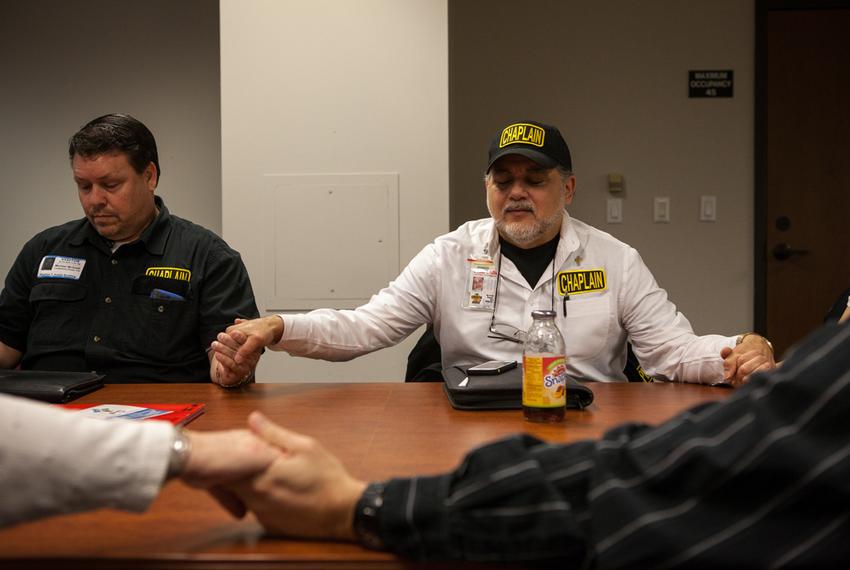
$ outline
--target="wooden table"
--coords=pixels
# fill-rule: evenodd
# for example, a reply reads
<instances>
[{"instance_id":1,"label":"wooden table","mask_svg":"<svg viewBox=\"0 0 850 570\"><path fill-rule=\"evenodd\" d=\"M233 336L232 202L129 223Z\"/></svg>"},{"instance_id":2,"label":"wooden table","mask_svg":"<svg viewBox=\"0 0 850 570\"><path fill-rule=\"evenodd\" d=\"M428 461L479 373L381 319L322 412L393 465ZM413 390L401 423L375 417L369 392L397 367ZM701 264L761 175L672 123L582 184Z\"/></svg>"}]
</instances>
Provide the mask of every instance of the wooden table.
<instances>
[{"instance_id":1,"label":"wooden table","mask_svg":"<svg viewBox=\"0 0 850 570\"><path fill-rule=\"evenodd\" d=\"M524 422L520 411L462 412L451 409L439 384L368 383L364 384L255 384L232 393L207 384L147 385L111 385L77 401L81 403L206 403L206 412L190 424L191 429L208 430L242 427L249 412L257 408L284 426L316 437L341 458L354 475L367 480L418 474L435 474L455 467L470 448L514 432L525 432L556 443L600 436L606 430L625 421L658 423L695 404L727 397L730 390L683 384L591 384L597 399L586 411L568 410L565 422L549 426ZM351 544L303 541L266 537L254 519L234 520L203 492L177 482L169 483L147 513L140 515L104 510L91 513L58 517L0 531L0 568L70 567L89 568L296 568L403 568L420 567L387 554L372 552Z\"/></svg>"}]
</instances>

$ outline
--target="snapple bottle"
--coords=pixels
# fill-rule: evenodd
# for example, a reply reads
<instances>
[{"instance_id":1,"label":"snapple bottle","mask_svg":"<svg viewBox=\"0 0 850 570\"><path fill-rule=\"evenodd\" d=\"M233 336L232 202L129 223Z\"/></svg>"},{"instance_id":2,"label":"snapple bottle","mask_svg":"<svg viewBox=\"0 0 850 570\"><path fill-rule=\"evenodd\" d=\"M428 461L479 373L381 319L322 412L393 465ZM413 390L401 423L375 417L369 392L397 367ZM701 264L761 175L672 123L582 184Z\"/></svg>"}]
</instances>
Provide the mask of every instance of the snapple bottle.
<instances>
[{"instance_id":1,"label":"snapple bottle","mask_svg":"<svg viewBox=\"0 0 850 570\"><path fill-rule=\"evenodd\" d=\"M546 310L536 310L531 313L533 321L528 331L523 351L523 389L522 394L524 419L533 422L559 422L564 420L566 404L566 361L564 340L555 323L556 311Z\"/></svg>"}]
</instances>

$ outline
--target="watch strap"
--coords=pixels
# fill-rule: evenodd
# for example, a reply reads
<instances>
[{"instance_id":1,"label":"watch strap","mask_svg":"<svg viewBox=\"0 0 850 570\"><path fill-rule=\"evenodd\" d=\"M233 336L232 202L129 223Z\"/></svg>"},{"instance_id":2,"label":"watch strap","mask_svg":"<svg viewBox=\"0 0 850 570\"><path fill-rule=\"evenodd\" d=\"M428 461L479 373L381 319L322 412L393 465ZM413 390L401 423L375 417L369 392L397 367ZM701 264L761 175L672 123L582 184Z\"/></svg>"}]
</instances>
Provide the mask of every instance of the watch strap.
<instances>
[{"instance_id":1,"label":"watch strap","mask_svg":"<svg viewBox=\"0 0 850 570\"><path fill-rule=\"evenodd\" d=\"M190 451L190 443L188 438L181 428L177 427L174 431L174 437L170 448L168 468L166 474L166 479L172 479L182 474L185 469L188 462Z\"/></svg>"},{"instance_id":2,"label":"watch strap","mask_svg":"<svg viewBox=\"0 0 850 570\"><path fill-rule=\"evenodd\" d=\"M756 336L760 338L768 347L773 354L774 350L772 343L765 337L755 332L746 332L739 335L736 340L736 346L740 345L746 337L751 336Z\"/></svg>"}]
</instances>

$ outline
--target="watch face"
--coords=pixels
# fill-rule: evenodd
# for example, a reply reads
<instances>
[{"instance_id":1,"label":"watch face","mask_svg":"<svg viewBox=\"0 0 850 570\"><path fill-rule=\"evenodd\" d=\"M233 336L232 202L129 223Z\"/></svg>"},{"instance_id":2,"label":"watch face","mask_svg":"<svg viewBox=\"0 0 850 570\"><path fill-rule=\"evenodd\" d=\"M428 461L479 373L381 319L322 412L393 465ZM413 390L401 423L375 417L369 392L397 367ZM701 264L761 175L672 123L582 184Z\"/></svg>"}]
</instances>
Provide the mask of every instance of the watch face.
<instances>
[{"instance_id":1,"label":"watch face","mask_svg":"<svg viewBox=\"0 0 850 570\"><path fill-rule=\"evenodd\" d=\"M383 505L383 497L385 485L383 482L376 482L368 485L357 504L354 520L354 529L359 542L365 547L378 550L384 548L384 544L380 536L379 529L380 510Z\"/></svg>"}]
</instances>

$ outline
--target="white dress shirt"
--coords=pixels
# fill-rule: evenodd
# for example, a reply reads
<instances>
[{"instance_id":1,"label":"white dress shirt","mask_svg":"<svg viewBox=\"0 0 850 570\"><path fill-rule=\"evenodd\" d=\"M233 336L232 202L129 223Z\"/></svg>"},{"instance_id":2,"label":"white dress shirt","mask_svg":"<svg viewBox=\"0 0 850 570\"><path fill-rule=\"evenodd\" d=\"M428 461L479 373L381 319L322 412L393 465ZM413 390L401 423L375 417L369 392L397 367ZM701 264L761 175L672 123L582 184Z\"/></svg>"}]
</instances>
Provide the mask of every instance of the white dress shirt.
<instances>
[{"instance_id":1,"label":"white dress shirt","mask_svg":"<svg viewBox=\"0 0 850 570\"><path fill-rule=\"evenodd\" d=\"M137 422L126 420L104 420L82 417L56 407L0 394L0 488L2 492L0 503L0 527L46 516L107 507L139 512L145 510L157 495L165 477L174 435L174 428L167 422Z\"/></svg>"},{"instance_id":2,"label":"white dress shirt","mask_svg":"<svg viewBox=\"0 0 850 570\"><path fill-rule=\"evenodd\" d=\"M635 249L609 235L565 214L555 257L533 289L508 258L501 259L495 320L525 330L531 325L531 310L555 308L558 325L565 339L569 375L580 380L622 381L628 340L645 370L657 378L676 381L711 383L722 381L721 348L735 345L736 336L695 335L690 324L658 285ZM470 259L490 258L497 268L500 254L499 239L491 218L468 222L425 247L392 283L372 297L368 303L353 310L320 309L299 315L281 315L286 326L280 342L272 348L298 356L341 361L398 343L424 323L432 323L442 350L443 367L477 364L489 360L521 360L522 344L488 337L493 310L463 308L468 297ZM604 269L607 283L605 290L571 295L565 304L557 289L558 271Z\"/></svg>"}]
</instances>

